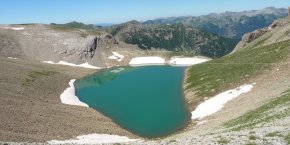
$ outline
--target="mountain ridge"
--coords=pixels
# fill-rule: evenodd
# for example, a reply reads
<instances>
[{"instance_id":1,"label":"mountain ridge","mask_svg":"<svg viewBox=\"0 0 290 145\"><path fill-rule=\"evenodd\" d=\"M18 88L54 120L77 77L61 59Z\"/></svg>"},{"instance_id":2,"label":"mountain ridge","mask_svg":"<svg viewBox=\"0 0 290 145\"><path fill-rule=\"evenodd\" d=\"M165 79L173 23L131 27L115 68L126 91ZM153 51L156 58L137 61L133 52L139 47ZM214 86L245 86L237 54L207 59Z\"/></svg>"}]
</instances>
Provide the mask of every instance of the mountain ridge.
<instances>
[{"instance_id":1,"label":"mountain ridge","mask_svg":"<svg viewBox=\"0 0 290 145\"><path fill-rule=\"evenodd\" d=\"M241 39L242 35L245 33L255 30L259 28L265 27L272 23L275 19L285 17L288 15L288 10L284 8L279 8L270 7L259 10L255 10L239 12L210 13L206 15L196 16L190 16L172 17L149 20L142 23L146 25L159 24L167 24L182 23L193 26L195 29L203 30L217 34L230 38L237 39Z\"/></svg>"},{"instance_id":2,"label":"mountain ridge","mask_svg":"<svg viewBox=\"0 0 290 145\"><path fill-rule=\"evenodd\" d=\"M126 23L113 27L109 32L118 39L127 43L131 44L136 45L140 48L146 50L163 50L180 52L184 52L188 54L197 55L201 55L214 58L220 57L225 55L232 51L234 47L237 43L237 41L204 31L198 30L192 27L183 24L165 25L144 25L136 21L131 21Z\"/></svg>"}]
</instances>

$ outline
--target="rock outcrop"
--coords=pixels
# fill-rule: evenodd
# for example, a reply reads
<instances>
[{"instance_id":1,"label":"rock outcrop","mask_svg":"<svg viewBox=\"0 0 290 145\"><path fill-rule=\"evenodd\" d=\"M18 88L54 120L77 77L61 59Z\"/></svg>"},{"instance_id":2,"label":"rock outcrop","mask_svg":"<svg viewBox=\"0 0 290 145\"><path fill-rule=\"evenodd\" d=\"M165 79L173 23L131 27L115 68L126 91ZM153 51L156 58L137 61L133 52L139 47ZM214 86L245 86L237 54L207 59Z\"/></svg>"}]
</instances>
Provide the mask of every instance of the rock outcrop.
<instances>
[{"instance_id":1,"label":"rock outcrop","mask_svg":"<svg viewBox=\"0 0 290 145\"><path fill-rule=\"evenodd\" d=\"M277 28L283 27L285 25L289 23L287 18L283 19L279 19L274 21L270 26L260 29L256 30L252 32L247 33L243 36L241 41L238 43L233 52L234 52L246 46L250 43L262 36L266 33L272 31Z\"/></svg>"}]
</instances>

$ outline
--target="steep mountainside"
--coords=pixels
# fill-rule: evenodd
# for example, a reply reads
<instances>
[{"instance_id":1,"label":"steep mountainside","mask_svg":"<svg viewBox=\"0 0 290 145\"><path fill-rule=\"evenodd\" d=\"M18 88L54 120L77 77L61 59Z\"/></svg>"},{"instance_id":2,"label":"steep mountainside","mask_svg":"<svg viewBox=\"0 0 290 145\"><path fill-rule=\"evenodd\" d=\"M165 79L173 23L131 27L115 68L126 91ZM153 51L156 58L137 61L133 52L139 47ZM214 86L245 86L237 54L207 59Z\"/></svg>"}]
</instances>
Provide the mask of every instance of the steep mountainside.
<instances>
[{"instance_id":1,"label":"steep mountainside","mask_svg":"<svg viewBox=\"0 0 290 145\"><path fill-rule=\"evenodd\" d=\"M230 38L237 39L241 39L244 34L255 30L261 28L265 27L271 24L275 19L280 18L287 16L288 10L282 8L278 9L276 8L270 7L260 10L249 11L239 12L228 12L217 14L215 13L207 15L194 17L195 16L181 17L175 17L160 19L146 21L143 23L148 25L157 24L172 24L181 23L192 26L197 29L206 31L221 35Z\"/></svg>"},{"instance_id":2,"label":"steep mountainside","mask_svg":"<svg viewBox=\"0 0 290 145\"><path fill-rule=\"evenodd\" d=\"M132 21L130 22L115 26L110 29L110 33L126 43L137 45L141 48L147 50L165 50L172 51L185 52L189 54L194 54L206 56L215 58L223 56L227 54L232 51L237 42L237 41L207 32L198 30L186 25L181 24L165 25L154 25L146 26L141 24L136 21Z\"/></svg>"}]
</instances>

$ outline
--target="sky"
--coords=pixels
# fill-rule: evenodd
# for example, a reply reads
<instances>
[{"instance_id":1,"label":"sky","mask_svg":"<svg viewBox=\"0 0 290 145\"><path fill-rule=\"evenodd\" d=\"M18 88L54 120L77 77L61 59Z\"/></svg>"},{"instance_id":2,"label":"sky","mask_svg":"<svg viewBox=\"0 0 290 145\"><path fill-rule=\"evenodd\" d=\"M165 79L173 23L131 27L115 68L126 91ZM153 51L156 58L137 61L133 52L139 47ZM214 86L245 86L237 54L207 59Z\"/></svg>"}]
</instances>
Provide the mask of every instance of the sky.
<instances>
[{"instance_id":1,"label":"sky","mask_svg":"<svg viewBox=\"0 0 290 145\"><path fill-rule=\"evenodd\" d=\"M115 24L133 20L143 21L151 19L168 17L179 16L197 16L212 13L218 13L228 11L235 11L235 12L247 10L254 10L272 6L279 8L288 8L290 5L290 0L0 0L1 3L0 8L0 24L11 24L34 23L65 23L73 21L77 21L90 24L105 23L113 23Z\"/></svg>"}]
</instances>

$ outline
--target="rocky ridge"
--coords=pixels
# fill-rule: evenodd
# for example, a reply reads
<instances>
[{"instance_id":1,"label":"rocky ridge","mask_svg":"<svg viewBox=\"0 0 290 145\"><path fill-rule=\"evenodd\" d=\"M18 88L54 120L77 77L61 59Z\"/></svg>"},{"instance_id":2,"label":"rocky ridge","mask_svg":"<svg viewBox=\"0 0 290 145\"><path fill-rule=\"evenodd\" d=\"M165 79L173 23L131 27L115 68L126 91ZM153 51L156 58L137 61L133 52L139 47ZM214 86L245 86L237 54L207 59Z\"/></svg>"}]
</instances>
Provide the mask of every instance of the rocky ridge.
<instances>
[{"instance_id":1,"label":"rocky ridge","mask_svg":"<svg viewBox=\"0 0 290 145\"><path fill-rule=\"evenodd\" d=\"M46 61L52 61L56 62L60 61L64 61L72 63L79 64L88 62L88 63L96 66L103 67L114 65L128 64L129 58L139 53L143 54L134 46L128 45L122 42L117 41L113 36L103 31L91 31L83 29L72 29L64 27L55 27L51 25L35 24L30 24L28 25L2 25L0 28L0 46L1 55L16 57L23 57L27 58L31 60ZM112 51L118 51L124 53L128 58L121 62L109 59L108 57L112 55Z\"/></svg>"},{"instance_id":2,"label":"rocky ridge","mask_svg":"<svg viewBox=\"0 0 290 145\"><path fill-rule=\"evenodd\" d=\"M233 52L237 51L241 49L253 46L264 46L271 43L276 42L287 40L290 38L289 31L290 33L290 25L289 27L290 20L290 16L285 17L287 18L275 20L270 26L247 33L243 36L241 41L238 43ZM260 39L260 41L255 41L258 42L260 43L250 43L258 39Z\"/></svg>"},{"instance_id":3,"label":"rocky ridge","mask_svg":"<svg viewBox=\"0 0 290 145\"><path fill-rule=\"evenodd\" d=\"M182 23L193 27L199 30L203 30L230 38L235 39L241 39L244 34L255 30L261 28L268 26L275 20L287 16L287 9L281 8L268 7L268 8L257 10L238 12L213 13L207 15L199 16L176 17L164 18L152 20L145 21L144 24L148 25L165 24L171 24Z\"/></svg>"}]
</instances>

